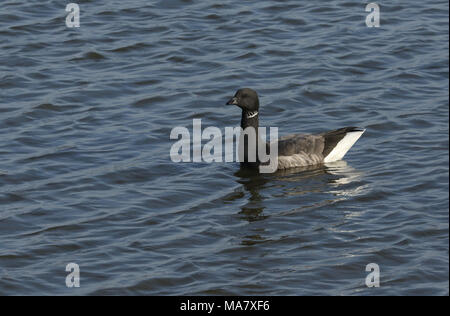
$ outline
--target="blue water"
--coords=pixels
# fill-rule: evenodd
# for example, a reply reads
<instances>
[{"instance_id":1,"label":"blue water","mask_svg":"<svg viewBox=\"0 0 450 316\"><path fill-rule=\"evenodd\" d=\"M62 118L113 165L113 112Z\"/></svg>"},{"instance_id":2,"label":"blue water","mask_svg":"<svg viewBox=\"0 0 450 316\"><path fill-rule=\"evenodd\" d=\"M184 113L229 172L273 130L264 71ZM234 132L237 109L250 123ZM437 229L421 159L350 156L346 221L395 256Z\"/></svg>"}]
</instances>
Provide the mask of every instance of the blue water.
<instances>
[{"instance_id":1,"label":"blue water","mask_svg":"<svg viewBox=\"0 0 450 316\"><path fill-rule=\"evenodd\" d=\"M365 3L358 1L206 1L176 0L150 1L80 1L80 28L65 27L65 3L54 0L38 1L2 0L0 14L0 295L224 295L449 295L449 178L448 1L411 1L380 2L380 28L367 28ZM239 126L240 110L223 105L240 87L251 87L260 93L260 125L279 127L280 134L319 132L347 126L360 126L368 129L341 163L260 175L239 170L239 163L175 163L169 158L171 129L181 125L191 130L193 118L200 118L204 127ZM73 262L80 266L80 288L66 288L66 264ZM380 288L368 288L365 283L369 262L380 266Z\"/></svg>"}]
</instances>

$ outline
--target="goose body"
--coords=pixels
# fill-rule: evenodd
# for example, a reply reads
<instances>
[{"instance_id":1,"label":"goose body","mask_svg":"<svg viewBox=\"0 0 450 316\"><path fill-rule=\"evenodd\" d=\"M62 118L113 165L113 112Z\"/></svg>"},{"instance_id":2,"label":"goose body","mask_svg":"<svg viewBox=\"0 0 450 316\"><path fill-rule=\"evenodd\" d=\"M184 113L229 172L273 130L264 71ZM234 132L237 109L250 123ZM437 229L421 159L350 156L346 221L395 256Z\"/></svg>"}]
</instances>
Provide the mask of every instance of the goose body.
<instances>
[{"instance_id":1,"label":"goose body","mask_svg":"<svg viewBox=\"0 0 450 316\"><path fill-rule=\"evenodd\" d=\"M307 166L337 161L342 159L348 151L361 136L364 133L365 129L357 127L346 127L314 135L308 134L296 134L280 137L277 142L278 153L277 160L277 169L284 169ZM259 120L258 116L259 106L259 100L256 92L248 88L237 90L234 97L227 102L228 105L238 105L242 110L241 127L244 131L247 127L253 127L257 132L259 125ZM244 149L244 161L240 163L245 167L257 167L260 165L259 161L253 162L247 161L248 140L245 140ZM270 143L266 143L266 152L269 152Z\"/></svg>"}]
</instances>

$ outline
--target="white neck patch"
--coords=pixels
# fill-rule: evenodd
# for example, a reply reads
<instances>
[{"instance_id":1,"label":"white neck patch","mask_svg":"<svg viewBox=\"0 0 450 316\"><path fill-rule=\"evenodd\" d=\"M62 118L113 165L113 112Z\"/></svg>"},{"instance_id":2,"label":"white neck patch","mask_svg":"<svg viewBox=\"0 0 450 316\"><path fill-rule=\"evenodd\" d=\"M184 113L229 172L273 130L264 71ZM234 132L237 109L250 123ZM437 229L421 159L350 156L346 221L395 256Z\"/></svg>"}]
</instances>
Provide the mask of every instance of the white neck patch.
<instances>
[{"instance_id":1,"label":"white neck patch","mask_svg":"<svg viewBox=\"0 0 450 316\"><path fill-rule=\"evenodd\" d=\"M247 117L245 118L249 119L254 117L258 115L258 111L252 111L254 112L249 112L245 113L247 114Z\"/></svg>"}]
</instances>

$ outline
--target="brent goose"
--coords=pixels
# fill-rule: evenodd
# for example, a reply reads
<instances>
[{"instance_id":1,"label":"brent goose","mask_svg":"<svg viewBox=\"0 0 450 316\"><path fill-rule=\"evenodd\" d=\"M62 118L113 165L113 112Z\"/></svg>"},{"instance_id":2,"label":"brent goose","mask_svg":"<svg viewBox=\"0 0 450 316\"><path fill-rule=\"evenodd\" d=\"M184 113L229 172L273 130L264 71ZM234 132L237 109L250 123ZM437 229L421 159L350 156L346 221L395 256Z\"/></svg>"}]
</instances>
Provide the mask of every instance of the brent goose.
<instances>
[{"instance_id":1,"label":"brent goose","mask_svg":"<svg viewBox=\"0 0 450 316\"><path fill-rule=\"evenodd\" d=\"M357 127L346 127L314 135L301 134L297 134L285 136L278 139L278 160L277 169L286 169L296 167L301 167L341 160L347 152L360 137L366 129ZM236 105L242 109L241 127L244 131L247 127L254 127L257 139L259 139L258 134L259 120L258 116L259 106L259 100L256 91L248 88L244 88L237 91L234 97L227 102L227 105ZM244 143L244 160L240 163L245 167L257 167L261 164L256 158L256 162L250 162L247 156L249 145L247 136ZM268 142L266 144L266 153L270 151ZM257 144L252 148L257 150Z\"/></svg>"}]
</instances>

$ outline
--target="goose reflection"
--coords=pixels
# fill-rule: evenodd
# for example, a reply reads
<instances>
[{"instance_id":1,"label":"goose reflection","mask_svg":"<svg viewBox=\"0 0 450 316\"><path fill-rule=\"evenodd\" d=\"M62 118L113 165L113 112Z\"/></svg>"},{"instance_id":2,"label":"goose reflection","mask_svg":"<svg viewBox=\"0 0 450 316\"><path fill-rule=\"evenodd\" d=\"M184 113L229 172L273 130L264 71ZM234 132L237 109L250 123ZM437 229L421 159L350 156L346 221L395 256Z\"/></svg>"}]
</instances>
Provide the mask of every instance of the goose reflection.
<instances>
[{"instance_id":1,"label":"goose reflection","mask_svg":"<svg viewBox=\"0 0 450 316\"><path fill-rule=\"evenodd\" d=\"M263 203L264 198L261 196L260 192L269 181L270 180L265 174L260 174L257 170L253 169L248 169L242 168L234 174L238 178L236 181L243 185L244 191L248 192L250 195L246 204L241 207L241 211L239 212L243 217L246 220L250 222L262 220L268 217L267 215L262 215L265 208L266 208Z\"/></svg>"},{"instance_id":2,"label":"goose reflection","mask_svg":"<svg viewBox=\"0 0 450 316\"><path fill-rule=\"evenodd\" d=\"M264 202L272 198L278 198L298 196L317 193L331 194L333 197L328 196L327 200L317 201L313 201L315 203L298 206L302 208L318 206L331 203L344 198L361 194L367 186L361 184L360 183L363 177L363 173L350 166L344 160L316 166L311 166L281 170L271 174L261 174L254 170L240 168L234 175L237 182L243 185L244 192L249 193L246 204L242 206L239 214L243 215L243 218L249 222L266 219L269 215L263 213L267 206ZM359 184L355 186L353 183Z\"/></svg>"},{"instance_id":3,"label":"goose reflection","mask_svg":"<svg viewBox=\"0 0 450 316\"><path fill-rule=\"evenodd\" d=\"M237 182L242 185L242 190L239 195L234 195L235 199L246 199L245 204L241 205L238 213L242 219L250 223L264 220L271 216L287 216L313 209L321 208L363 193L367 187L363 183L364 173L350 166L344 161L339 161L326 164L281 170L271 174L261 174L256 171L242 168L234 173ZM241 238L241 245L253 245L272 240L267 236L266 225L251 225Z\"/></svg>"}]
</instances>

